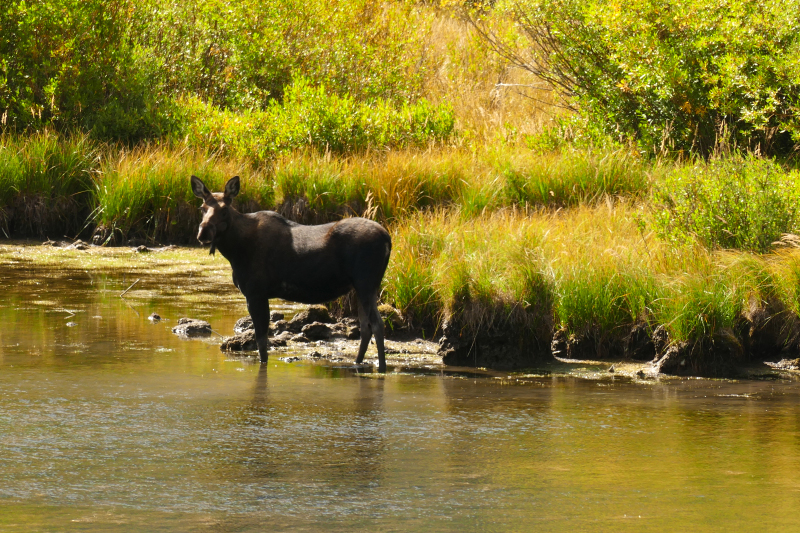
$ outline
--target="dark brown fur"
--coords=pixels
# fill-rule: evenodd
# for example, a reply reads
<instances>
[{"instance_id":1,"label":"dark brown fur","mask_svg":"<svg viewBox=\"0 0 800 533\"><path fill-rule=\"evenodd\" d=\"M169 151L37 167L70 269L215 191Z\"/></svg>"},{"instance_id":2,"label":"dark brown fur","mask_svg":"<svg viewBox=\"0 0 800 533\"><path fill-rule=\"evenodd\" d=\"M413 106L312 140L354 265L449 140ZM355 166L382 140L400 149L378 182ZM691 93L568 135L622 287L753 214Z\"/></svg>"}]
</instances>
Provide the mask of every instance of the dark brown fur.
<instances>
[{"instance_id":1,"label":"dark brown fur","mask_svg":"<svg viewBox=\"0 0 800 533\"><path fill-rule=\"evenodd\" d=\"M233 272L233 282L246 298L249 312L253 321L261 361L266 363L268 355L269 298L277 298L310 304L330 301L354 289L358 298L361 329L361 342L356 363L362 362L371 337L375 336L379 359L379 371L385 372L384 327L377 306L381 282L388 263L391 247L391 237L379 223L363 218L350 218L332 223L313 226L300 225L270 211L242 214L231 207L232 200L239 192L239 176L227 181L224 193L211 193L199 178L191 176L193 194L204 200L203 219L199 227L198 241L211 245L211 254L216 249L230 262Z\"/></svg>"}]
</instances>

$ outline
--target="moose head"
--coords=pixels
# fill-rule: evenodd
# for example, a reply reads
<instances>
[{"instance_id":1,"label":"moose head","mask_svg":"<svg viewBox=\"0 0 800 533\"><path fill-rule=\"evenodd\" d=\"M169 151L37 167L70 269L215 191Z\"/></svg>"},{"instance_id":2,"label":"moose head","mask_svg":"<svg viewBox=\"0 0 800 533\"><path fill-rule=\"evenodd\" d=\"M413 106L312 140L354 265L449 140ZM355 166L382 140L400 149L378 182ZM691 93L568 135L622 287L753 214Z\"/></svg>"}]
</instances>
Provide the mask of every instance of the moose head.
<instances>
[{"instance_id":1,"label":"moose head","mask_svg":"<svg viewBox=\"0 0 800 533\"><path fill-rule=\"evenodd\" d=\"M226 184L222 193L211 193L204 183L198 177L191 175L191 185L193 194L204 201L202 207L203 217L199 227L197 238L201 244L211 244L210 254L214 254L215 250L214 242L216 237L224 233L229 226L231 217L231 204L234 197L240 192L240 180L238 176L231 178Z\"/></svg>"}]
</instances>

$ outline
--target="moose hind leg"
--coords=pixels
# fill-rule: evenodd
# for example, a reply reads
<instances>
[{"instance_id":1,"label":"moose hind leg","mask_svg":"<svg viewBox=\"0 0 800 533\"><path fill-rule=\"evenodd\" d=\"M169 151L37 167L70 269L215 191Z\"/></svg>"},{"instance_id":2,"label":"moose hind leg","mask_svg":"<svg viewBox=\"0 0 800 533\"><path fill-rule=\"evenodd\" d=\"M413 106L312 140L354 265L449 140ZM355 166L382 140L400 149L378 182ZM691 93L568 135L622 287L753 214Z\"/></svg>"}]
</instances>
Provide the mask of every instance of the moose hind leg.
<instances>
[{"instance_id":1,"label":"moose hind leg","mask_svg":"<svg viewBox=\"0 0 800 533\"><path fill-rule=\"evenodd\" d=\"M377 299L372 304L369 315L371 328L375 338L379 361L378 371L381 373L386 373L386 366L384 342L384 324L377 307Z\"/></svg>"},{"instance_id":2,"label":"moose hind leg","mask_svg":"<svg viewBox=\"0 0 800 533\"><path fill-rule=\"evenodd\" d=\"M369 342L372 336L372 330L370 324L368 312L370 312L368 308L366 309L360 298L358 301L358 310L360 326L360 333L361 339L358 354L355 363L360 364L362 363L369 344Z\"/></svg>"},{"instance_id":3,"label":"moose hind leg","mask_svg":"<svg viewBox=\"0 0 800 533\"><path fill-rule=\"evenodd\" d=\"M383 321L378 310L376 295L371 295L367 298L359 298L359 315L362 329L361 336L361 346L359 351L359 355L356 361L359 364L362 360L372 335L374 335L377 349L379 362L378 369L382 373L386 371L386 367L384 341L384 326Z\"/></svg>"}]
</instances>

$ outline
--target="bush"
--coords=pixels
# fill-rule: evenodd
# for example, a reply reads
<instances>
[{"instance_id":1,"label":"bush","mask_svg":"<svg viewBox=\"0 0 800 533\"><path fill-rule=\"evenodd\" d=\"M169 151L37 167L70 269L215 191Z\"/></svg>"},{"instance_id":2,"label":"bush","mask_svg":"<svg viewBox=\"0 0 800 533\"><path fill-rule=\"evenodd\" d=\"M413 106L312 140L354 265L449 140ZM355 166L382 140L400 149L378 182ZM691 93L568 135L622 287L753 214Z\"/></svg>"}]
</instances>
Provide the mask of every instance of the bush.
<instances>
[{"instance_id":1,"label":"bush","mask_svg":"<svg viewBox=\"0 0 800 533\"><path fill-rule=\"evenodd\" d=\"M654 188L654 198L657 208L653 218L656 230L661 237L685 242L697 239L706 246L766 252L784 233L795 231L798 226L798 202L800 198L800 171L787 172L774 162L756 157L733 157L720 160L714 160L677 168L666 174L664 181Z\"/></svg>"},{"instance_id":2,"label":"bush","mask_svg":"<svg viewBox=\"0 0 800 533\"><path fill-rule=\"evenodd\" d=\"M411 104L395 106L386 100L378 99L359 104L350 96L341 96L330 92L323 86L314 87L303 77L286 88L283 105L275 102L262 111L232 112L193 98L186 98L180 104L186 129L178 134L191 145L203 148L207 147L256 160L267 160L282 152L308 146L321 150L339 153L364 150L369 147L388 148L426 145L432 142L440 142L453 135L454 121L452 110L445 104L434 106L423 99Z\"/></svg>"},{"instance_id":3,"label":"bush","mask_svg":"<svg viewBox=\"0 0 800 533\"><path fill-rule=\"evenodd\" d=\"M151 84L152 66L138 53L130 32L133 3L128 0L50 0L42 2L28 2L14 0L0 11L0 113L3 125L17 131L45 126L54 126L63 130L78 128L92 132L100 138L134 142L161 134L171 126Z\"/></svg>"},{"instance_id":4,"label":"bush","mask_svg":"<svg viewBox=\"0 0 800 533\"><path fill-rule=\"evenodd\" d=\"M800 21L800 11L795 0L764 3L753 0L670 2L663 0L618 0L611 2L568 0L522 0L512 8L532 45L528 57L520 54L515 46L494 35L487 24L477 23L486 38L503 54L547 81L567 98L570 104L603 125L608 133L635 139L645 151L677 150L708 155L721 139L752 149L759 148L763 154L789 152L800 139L800 118L797 112L800 78L796 65L796 52L800 39L796 30Z\"/></svg>"}]
</instances>

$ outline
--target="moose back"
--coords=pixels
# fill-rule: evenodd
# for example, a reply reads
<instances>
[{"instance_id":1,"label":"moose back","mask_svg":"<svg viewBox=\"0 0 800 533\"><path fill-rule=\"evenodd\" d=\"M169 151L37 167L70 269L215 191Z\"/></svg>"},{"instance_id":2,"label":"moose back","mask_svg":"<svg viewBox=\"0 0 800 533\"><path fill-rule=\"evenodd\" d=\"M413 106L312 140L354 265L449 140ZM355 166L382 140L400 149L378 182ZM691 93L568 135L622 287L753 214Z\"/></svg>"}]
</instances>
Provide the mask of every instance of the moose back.
<instances>
[{"instance_id":1,"label":"moose back","mask_svg":"<svg viewBox=\"0 0 800 533\"><path fill-rule=\"evenodd\" d=\"M193 194L203 200L203 215L197 238L203 244L211 244L211 254L217 249L231 264L234 284L246 298L249 313L252 318L261 362L267 362L269 342L269 298L277 298L310 304L330 301L354 289L357 297L360 323L361 340L356 363L361 363L373 334L377 346L380 372L385 372L384 327L377 305L382 279L388 264L391 250L391 236L379 223L363 218L349 218L327 224L306 226L291 221L272 211L262 211L246 214L239 213L231 205L233 198L239 193L240 181L238 176L231 178L226 184L223 192L212 193L198 177L190 176Z\"/></svg>"}]
</instances>

